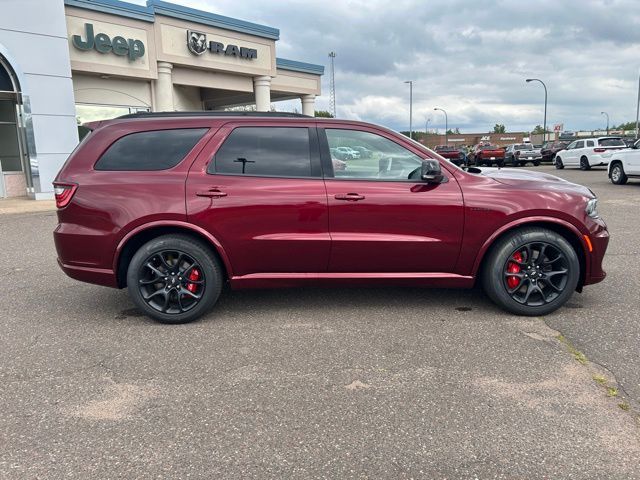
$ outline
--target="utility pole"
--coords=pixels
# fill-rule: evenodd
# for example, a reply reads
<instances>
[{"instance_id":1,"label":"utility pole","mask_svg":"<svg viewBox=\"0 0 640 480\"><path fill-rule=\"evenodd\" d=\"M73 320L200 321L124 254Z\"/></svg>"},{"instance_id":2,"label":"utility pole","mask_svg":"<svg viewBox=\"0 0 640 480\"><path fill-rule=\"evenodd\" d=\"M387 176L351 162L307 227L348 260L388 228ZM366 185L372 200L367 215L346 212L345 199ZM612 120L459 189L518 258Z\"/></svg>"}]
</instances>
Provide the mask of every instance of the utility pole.
<instances>
[{"instance_id":1,"label":"utility pole","mask_svg":"<svg viewBox=\"0 0 640 480\"><path fill-rule=\"evenodd\" d=\"M609 133L609 117L608 113L603 111L602 113L601 111L601 115L606 115L607 120L606 131L607 136Z\"/></svg>"},{"instance_id":2,"label":"utility pole","mask_svg":"<svg viewBox=\"0 0 640 480\"><path fill-rule=\"evenodd\" d=\"M443 109L435 106L434 111L441 111L444 113L445 117L445 144L448 145L448 119L447 112Z\"/></svg>"},{"instance_id":3,"label":"utility pole","mask_svg":"<svg viewBox=\"0 0 640 480\"><path fill-rule=\"evenodd\" d=\"M336 56L336 53L332 51L329 54L331 70L330 83L330 104L331 112L334 118L336 117L336 103L335 80L335 69L334 60Z\"/></svg>"},{"instance_id":4,"label":"utility pole","mask_svg":"<svg viewBox=\"0 0 640 480\"><path fill-rule=\"evenodd\" d=\"M546 127L547 111L547 89L546 85L542 80L535 78L526 79L526 82L529 83L533 81L537 81L538 82L543 86L545 94L544 109L543 133L543 145L546 140L547 131Z\"/></svg>"},{"instance_id":5,"label":"utility pole","mask_svg":"<svg viewBox=\"0 0 640 480\"><path fill-rule=\"evenodd\" d=\"M409 84L410 89L410 93L409 110L410 110L409 115L409 138L413 139L412 134L412 89L413 81L406 81L403 83Z\"/></svg>"},{"instance_id":6,"label":"utility pole","mask_svg":"<svg viewBox=\"0 0 640 480\"><path fill-rule=\"evenodd\" d=\"M637 108L636 117L636 121L635 138L638 139L639 135L639 127L640 107L640 76L639 74L638 87Z\"/></svg>"}]
</instances>

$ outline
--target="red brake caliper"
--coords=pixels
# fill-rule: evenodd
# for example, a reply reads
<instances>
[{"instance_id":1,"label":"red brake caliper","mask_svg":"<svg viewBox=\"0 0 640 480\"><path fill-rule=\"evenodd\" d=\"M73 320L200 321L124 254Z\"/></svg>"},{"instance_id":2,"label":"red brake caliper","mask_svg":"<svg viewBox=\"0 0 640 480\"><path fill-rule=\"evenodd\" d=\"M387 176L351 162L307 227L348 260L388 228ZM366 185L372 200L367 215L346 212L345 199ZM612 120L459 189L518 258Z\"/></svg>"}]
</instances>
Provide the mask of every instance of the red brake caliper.
<instances>
[{"instance_id":1,"label":"red brake caliper","mask_svg":"<svg viewBox=\"0 0 640 480\"><path fill-rule=\"evenodd\" d=\"M508 262L507 271L509 273L520 273L521 269L519 264L514 262L522 262L523 258L520 252L516 252L512 257L512 261ZM509 289L515 289L520 283L520 279L516 276L507 276L507 282Z\"/></svg>"},{"instance_id":2,"label":"red brake caliper","mask_svg":"<svg viewBox=\"0 0 640 480\"><path fill-rule=\"evenodd\" d=\"M194 268L193 268L187 280L196 281L200 279L200 273L198 269ZM187 290L191 292L191 293L195 293L195 292L197 288L197 284L193 283L188 283L186 286Z\"/></svg>"}]
</instances>

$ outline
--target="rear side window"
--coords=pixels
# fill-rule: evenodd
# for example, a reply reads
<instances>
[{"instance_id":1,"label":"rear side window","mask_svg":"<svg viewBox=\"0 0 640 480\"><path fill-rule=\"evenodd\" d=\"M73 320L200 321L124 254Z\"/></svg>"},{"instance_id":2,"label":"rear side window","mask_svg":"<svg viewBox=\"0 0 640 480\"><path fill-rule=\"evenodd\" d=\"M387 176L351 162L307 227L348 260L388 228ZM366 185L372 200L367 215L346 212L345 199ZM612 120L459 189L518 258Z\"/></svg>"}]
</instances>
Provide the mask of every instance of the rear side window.
<instances>
[{"instance_id":1,"label":"rear side window","mask_svg":"<svg viewBox=\"0 0 640 480\"><path fill-rule=\"evenodd\" d=\"M297 177L312 177L309 132L308 127L239 127L234 129L215 154L214 161L209 164L207 173L262 176Z\"/></svg>"},{"instance_id":2,"label":"rear side window","mask_svg":"<svg viewBox=\"0 0 640 480\"><path fill-rule=\"evenodd\" d=\"M624 146L626 145L622 139L618 138L607 138L603 139L599 139L599 146Z\"/></svg>"},{"instance_id":3,"label":"rear side window","mask_svg":"<svg viewBox=\"0 0 640 480\"><path fill-rule=\"evenodd\" d=\"M586 144L587 147L592 147L594 146L594 142L589 140L588 140Z\"/></svg>"},{"instance_id":4,"label":"rear side window","mask_svg":"<svg viewBox=\"0 0 640 480\"><path fill-rule=\"evenodd\" d=\"M94 169L105 171L149 171L169 169L177 165L191 150L199 140L203 137L207 130L208 129L182 129L149 131L133 133L122 137L112 144L97 162Z\"/></svg>"}]
</instances>

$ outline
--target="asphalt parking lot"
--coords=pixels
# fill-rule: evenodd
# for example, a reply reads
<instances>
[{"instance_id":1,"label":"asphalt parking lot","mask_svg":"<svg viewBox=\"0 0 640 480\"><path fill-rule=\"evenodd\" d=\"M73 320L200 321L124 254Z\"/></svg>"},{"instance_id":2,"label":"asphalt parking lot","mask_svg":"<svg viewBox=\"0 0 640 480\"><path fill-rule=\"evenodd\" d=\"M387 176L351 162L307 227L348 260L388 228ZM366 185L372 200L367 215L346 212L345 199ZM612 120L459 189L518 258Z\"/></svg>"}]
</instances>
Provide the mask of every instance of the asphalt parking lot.
<instances>
[{"instance_id":1,"label":"asphalt parking lot","mask_svg":"<svg viewBox=\"0 0 640 480\"><path fill-rule=\"evenodd\" d=\"M67 278L57 267L51 233L57 221L53 212L0 216L0 313L0 478L640 478L640 298L640 222L640 182L611 186L603 169L557 171L546 165L539 169L589 186L600 196L600 212L609 225L612 237L605 265L609 278L574 295L566 307L543 319L512 316L496 308L478 291L399 289L342 289L226 292L215 311L196 324L161 326L138 314L125 292L83 284Z\"/></svg>"}]
</instances>

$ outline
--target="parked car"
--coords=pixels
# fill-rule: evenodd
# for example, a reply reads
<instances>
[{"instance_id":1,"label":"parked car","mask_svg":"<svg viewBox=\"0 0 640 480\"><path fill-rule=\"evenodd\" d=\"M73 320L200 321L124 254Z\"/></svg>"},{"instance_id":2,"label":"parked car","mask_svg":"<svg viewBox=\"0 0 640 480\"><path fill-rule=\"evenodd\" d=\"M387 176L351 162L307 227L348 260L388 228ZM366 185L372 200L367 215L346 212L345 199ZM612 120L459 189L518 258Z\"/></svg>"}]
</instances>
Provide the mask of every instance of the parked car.
<instances>
[{"instance_id":1,"label":"parked car","mask_svg":"<svg viewBox=\"0 0 640 480\"><path fill-rule=\"evenodd\" d=\"M495 163L498 167L502 167L504 165L505 153L505 149L498 146L487 144L479 144L474 147L473 158L475 165L478 166L486 165L490 166Z\"/></svg>"},{"instance_id":2,"label":"parked car","mask_svg":"<svg viewBox=\"0 0 640 480\"><path fill-rule=\"evenodd\" d=\"M561 169L567 166L577 166L582 170L588 170L594 166L604 166L608 165L613 151L627 148L621 137L608 137L602 137L577 140L568 145L564 151L557 153L554 159L554 163L557 169Z\"/></svg>"},{"instance_id":3,"label":"parked car","mask_svg":"<svg viewBox=\"0 0 640 480\"><path fill-rule=\"evenodd\" d=\"M453 163L459 166L466 163L466 155L463 151L458 148L451 146L444 145L440 145L435 147L434 151L443 157L449 160Z\"/></svg>"},{"instance_id":4,"label":"parked car","mask_svg":"<svg viewBox=\"0 0 640 480\"><path fill-rule=\"evenodd\" d=\"M169 112L127 115L104 123L84 140L66 162L54 181L58 223L53 234L60 266L72 279L128 290L138 309L162 323L181 323L194 320L212 309L227 282L233 288L263 288L297 286L401 285L470 288L479 283L494 302L514 314L538 316L550 313L565 303L576 290L605 279L602 263L609 237L605 223L598 217L596 197L589 189L540 172L476 168L462 170L416 142L385 128L360 122L271 113L238 114ZM334 170L330 149L347 143L364 146L375 153L369 161L346 162L344 170ZM70 290L69 301L80 301Z\"/></svg>"},{"instance_id":5,"label":"parked car","mask_svg":"<svg viewBox=\"0 0 640 480\"><path fill-rule=\"evenodd\" d=\"M552 142L547 142L542 146L541 151L541 161L546 162L552 162L558 152L565 149L570 142L564 141L554 141Z\"/></svg>"},{"instance_id":6,"label":"parked car","mask_svg":"<svg viewBox=\"0 0 640 480\"><path fill-rule=\"evenodd\" d=\"M360 158L371 158L373 152L370 150L362 146L355 146L351 148L356 151L360 154Z\"/></svg>"},{"instance_id":7,"label":"parked car","mask_svg":"<svg viewBox=\"0 0 640 480\"><path fill-rule=\"evenodd\" d=\"M356 150L353 149L349 147L338 147L335 149L343 155L343 159L347 160L348 159L359 159L360 157L360 153Z\"/></svg>"},{"instance_id":8,"label":"parked car","mask_svg":"<svg viewBox=\"0 0 640 480\"><path fill-rule=\"evenodd\" d=\"M608 176L613 184L620 185L626 184L629 178L640 178L640 140L637 140L630 148L619 150L612 153L608 168Z\"/></svg>"},{"instance_id":9,"label":"parked car","mask_svg":"<svg viewBox=\"0 0 640 480\"><path fill-rule=\"evenodd\" d=\"M532 162L534 166L540 165L541 155L540 151L535 149L533 145L529 143L523 143L521 144L516 144L508 145L505 150L505 163L515 167L524 165L528 162Z\"/></svg>"}]
</instances>

